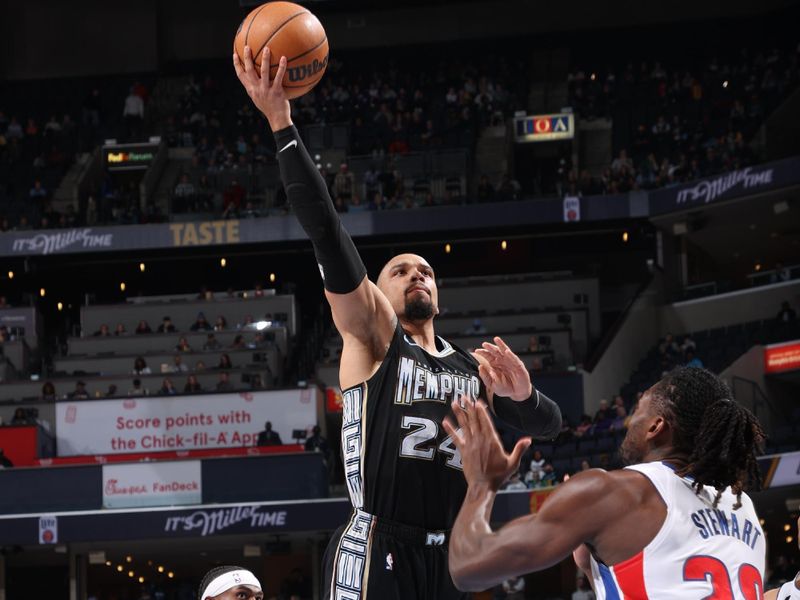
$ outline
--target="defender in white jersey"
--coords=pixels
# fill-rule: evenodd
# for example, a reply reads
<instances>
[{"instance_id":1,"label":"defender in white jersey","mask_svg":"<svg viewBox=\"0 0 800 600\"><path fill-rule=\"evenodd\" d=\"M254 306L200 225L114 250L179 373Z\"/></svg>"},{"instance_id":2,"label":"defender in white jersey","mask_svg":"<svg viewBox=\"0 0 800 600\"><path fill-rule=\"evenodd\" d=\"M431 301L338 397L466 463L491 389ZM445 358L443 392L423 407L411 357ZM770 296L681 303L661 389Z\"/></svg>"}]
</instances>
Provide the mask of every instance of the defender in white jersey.
<instances>
[{"instance_id":1,"label":"defender in white jersey","mask_svg":"<svg viewBox=\"0 0 800 600\"><path fill-rule=\"evenodd\" d=\"M591 575L598 599L615 600L760 600L763 596L766 543L751 500L743 491L761 482L756 459L764 434L755 416L733 400L731 392L721 380L707 370L682 367L672 371L643 395L620 450L629 468L608 472L596 468L579 474L556 489L537 514L520 518L493 532L488 522L497 489L519 465L504 449L496 435L491 435L491 420L484 403L467 403L466 410L454 411L460 427L448 422L445 427L461 454L468 491L451 535L449 559L450 573L458 589L474 591L485 589L510 577L550 567L576 551L577 562Z\"/></svg>"}]
</instances>

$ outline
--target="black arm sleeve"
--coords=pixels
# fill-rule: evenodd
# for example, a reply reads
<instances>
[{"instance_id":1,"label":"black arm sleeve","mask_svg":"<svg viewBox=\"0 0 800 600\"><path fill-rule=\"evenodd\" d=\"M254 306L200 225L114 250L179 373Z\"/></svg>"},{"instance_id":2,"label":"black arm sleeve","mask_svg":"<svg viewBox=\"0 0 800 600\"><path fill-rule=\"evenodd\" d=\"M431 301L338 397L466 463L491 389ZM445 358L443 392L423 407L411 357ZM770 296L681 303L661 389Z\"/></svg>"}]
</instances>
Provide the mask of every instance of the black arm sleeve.
<instances>
[{"instance_id":1,"label":"black arm sleeve","mask_svg":"<svg viewBox=\"0 0 800 600\"><path fill-rule=\"evenodd\" d=\"M532 395L529 399L519 402L515 401L510 398L494 395L493 406L494 412L497 417L510 426L526 434L538 439L553 439L560 433L562 425L561 411L555 402L534 388Z\"/></svg>"},{"instance_id":2,"label":"black arm sleeve","mask_svg":"<svg viewBox=\"0 0 800 600\"><path fill-rule=\"evenodd\" d=\"M296 216L312 243L325 287L330 292L344 294L351 292L359 286L366 276L366 269L349 235L343 227L336 211L325 183L300 138L296 129L293 125L274 133L281 176L289 202Z\"/></svg>"}]
</instances>

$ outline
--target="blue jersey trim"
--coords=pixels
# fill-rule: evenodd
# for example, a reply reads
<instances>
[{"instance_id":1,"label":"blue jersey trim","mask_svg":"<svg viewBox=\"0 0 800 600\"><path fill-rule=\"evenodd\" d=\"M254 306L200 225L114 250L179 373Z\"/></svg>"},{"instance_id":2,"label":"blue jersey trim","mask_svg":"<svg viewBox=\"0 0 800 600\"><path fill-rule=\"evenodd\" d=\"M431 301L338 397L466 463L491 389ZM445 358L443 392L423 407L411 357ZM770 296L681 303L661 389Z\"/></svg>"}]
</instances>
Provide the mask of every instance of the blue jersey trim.
<instances>
[{"instance_id":1,"label":"blue jersey trim","mask_svg":"<svg viewBox=\"0 0 800 600\"><path fill-rule=\"evenodd\" d=\"M621 600L618 588L611 572L607 566L598 562L597 563L602 581L605 589L605 596L606 600Z\"/></svg>"}]
</instances>

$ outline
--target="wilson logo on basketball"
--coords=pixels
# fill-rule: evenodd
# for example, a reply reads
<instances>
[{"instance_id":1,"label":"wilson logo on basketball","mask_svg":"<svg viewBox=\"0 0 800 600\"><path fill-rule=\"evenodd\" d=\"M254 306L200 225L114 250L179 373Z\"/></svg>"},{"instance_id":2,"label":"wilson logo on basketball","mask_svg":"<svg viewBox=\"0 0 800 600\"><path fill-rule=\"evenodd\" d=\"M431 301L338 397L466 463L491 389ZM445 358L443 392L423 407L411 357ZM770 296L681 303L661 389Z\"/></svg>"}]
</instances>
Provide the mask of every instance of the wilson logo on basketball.
<instances>
[{"instance_id":1,"label":"wilson logo on basketball","mask_svg":"<svg viewBox=\"0 0 800 600\"><path fill-rule=\"evenodd\" d=\"M287 70L287 74L290 82L297 83L313 77L326 69L328 62L328 54L322 60L314 59L313 62L294 67L289 67Z\"/></svg>"}]
</instances>

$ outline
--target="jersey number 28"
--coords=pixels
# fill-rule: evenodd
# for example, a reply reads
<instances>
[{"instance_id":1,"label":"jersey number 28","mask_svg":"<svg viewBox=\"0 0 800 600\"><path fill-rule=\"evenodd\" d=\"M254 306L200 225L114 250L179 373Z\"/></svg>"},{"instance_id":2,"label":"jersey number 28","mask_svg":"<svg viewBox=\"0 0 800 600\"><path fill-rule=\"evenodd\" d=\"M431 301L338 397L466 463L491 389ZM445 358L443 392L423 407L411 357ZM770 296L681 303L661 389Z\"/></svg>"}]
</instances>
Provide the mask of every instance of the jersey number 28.
<instances>
[{"instance_id":1,"label":"jersey number 28","mask_svg":"<svg viewBox=\"0 0 800 600\"><path fill-rule=\"evenodd\" d=\"M446 465L463 471L460 453L453 443L450 436L444 439L437 447L436 442L439 432L439 425L434 421L428 418L405 415L402 420L400 428L411 431L403 437L399 454L404 457L428 460L433 460L437 450L448 457Z\"/></svg>"}]
</instances>

